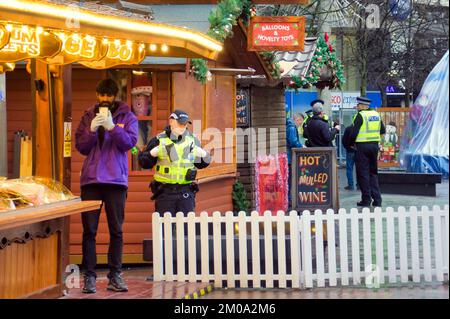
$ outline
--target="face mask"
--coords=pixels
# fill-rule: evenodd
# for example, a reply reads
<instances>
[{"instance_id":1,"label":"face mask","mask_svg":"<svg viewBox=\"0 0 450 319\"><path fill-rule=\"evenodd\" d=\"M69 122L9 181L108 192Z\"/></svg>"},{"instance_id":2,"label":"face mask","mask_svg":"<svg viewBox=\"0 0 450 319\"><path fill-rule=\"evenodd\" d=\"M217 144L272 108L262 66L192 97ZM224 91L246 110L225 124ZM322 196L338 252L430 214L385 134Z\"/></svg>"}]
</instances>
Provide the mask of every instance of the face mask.
<instances>
[{"instance_id":1,"label":"face mask","mask_svg":"<svg viewBox=\"0 0 450 319\"><path fill-rule=\"evenodd\" d=\"M179 128L174 128L172 129L172 133L178 136L182 135L185 132L186 128L178 127Z\"/></svg>"}]
</instances>

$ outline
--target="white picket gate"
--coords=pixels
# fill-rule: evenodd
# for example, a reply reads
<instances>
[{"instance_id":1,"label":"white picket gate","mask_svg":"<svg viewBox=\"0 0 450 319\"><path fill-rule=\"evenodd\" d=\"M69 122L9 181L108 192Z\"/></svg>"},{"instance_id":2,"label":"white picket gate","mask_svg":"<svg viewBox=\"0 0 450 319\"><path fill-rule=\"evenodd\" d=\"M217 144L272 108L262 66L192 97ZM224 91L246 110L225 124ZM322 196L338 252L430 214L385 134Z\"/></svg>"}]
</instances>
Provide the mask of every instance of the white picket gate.
<instances>
[{"instance_id":1,"label":"white picket gate","mask_svg":"<svg viewBox=\"0 0 450 319\"><path fill-rule=\"evenodd\" d=\"M304 210L300 217L295 210L286 215L281 210L273 217L269 211L260 216L256 211L249 216L242 212L235 217L231 211L224 214L215 211L211 216L204 212L197 216L190 212L186 218L181 212L174 217L168 213L161 216L157 213L153 213L153 264L155 281L165 281L214 282L216 287L242 287L267 288L280 287L305 288L344 285L378 284L393 283L444 281L449 269L449 208L447 204L443 209L435 205L431 211L426 206L420 209L399 207L397 211L391 208L382 211L379 207L375 211L351 209L349 213L343 208L336 215L332 209L323 214L319 209L313 213Z\"/></svg>"}]
</instances>

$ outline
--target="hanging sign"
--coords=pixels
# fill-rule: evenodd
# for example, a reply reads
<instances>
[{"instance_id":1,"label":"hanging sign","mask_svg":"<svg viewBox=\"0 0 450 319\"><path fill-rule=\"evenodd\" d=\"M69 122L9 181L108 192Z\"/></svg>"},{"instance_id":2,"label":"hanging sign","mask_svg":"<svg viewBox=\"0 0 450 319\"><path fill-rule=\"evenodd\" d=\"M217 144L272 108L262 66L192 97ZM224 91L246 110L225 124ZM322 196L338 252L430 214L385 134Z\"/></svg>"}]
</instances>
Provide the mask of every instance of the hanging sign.
<instances>
[{"instance_id":1,"label":"hanging sign","mask_svg":"<svg viewBox=\"0 0 450 319\"><path fill-rule=\"evenodd\" d=\"M4 47L9 41L9 33L3 25L0 25L0 49Z\"/></svg>"},{"instance_id":2,"label":"hanging sign","mask_svg":"<svg viewBox=\"0 0 450 319\"><path fill-rule=\"evenodd\" d=\"M132 65L139 64L145 57L145 46L142 44L126 41L115 40L108 43L108 48L107 53L105 57L97 61L88 62L84 61L79 62L89 68L99 69L103 69L108 68L119 65Z\"/></svg>"},{"instance_id":3,"label":"hanging sign","mask_svg":"<svg viewBox=\"0 0 450 319\"><path fill-rule=\"evenodd\" d=\"M291 192L293 203L293 208L299 211L320 209L323 211L330 208L336 211L338 208L338 190L337 171L336 152L334 147L318 147L316 148L305 148L293 149L292 162L292 170L293 174Z\"/></svg>"},{"instance_id":4,"label":"hanging sign","mask_svg":"<svg viewBox=\"0 0 450 319\"><path fill-rule=\"evenodd\" d=\"M96 61L101 59L106 56L108 48L107 41L106 43L101 39L88 35L80 35L76 33L71 34L62 32L57 34L62 42L61 52L54 57L45 59L45 63L60 65L68 64L81 61Z\"/></svg>"},{"instance_id":5,"label":"hanging sign","mask_svg":"<svg viewBox=\"0 0 450 319\"><path fill-rule=\"evenodd\" d=\"M238 88L236 94L236 123L237 127L246 127L250 126L250 95L249 88Z\"/></svg>"},{"instance_id":6,"label":"hanging sign","mask_svg":"<svg viewBox=\"0 0 450 319\"><path fill-rule=\"evenodd\" d=\"M63 156L64 158L71 157L71 137L72 135L71 122L64 122L64 143Z\"/></svg>"},{"instance_id":7,"label":"hanging sign","mask_svg":"<svg viewBox=\"0 0 450 319\"><path fill-rule=\"evenodd\" d=\"M251 18L248 33L248 51L304 51L305 33L305 17L287 16L289 17L272 17L256 16Z\"/></svg>"},{"instance_id":8,"label":"hanging sign","mask_svg":"<svg viewBox=\"0 0 450 319\"><path fill-rule=\"evenodd\" d=\"M9 41L0 51L0 62L14 62L30 58L46 58L55 56L61 49L61 41L57 36L38 27L37 28L24 25L10 25L4 28L9 31L10 36Z\"/></svg>"}]
</instances>

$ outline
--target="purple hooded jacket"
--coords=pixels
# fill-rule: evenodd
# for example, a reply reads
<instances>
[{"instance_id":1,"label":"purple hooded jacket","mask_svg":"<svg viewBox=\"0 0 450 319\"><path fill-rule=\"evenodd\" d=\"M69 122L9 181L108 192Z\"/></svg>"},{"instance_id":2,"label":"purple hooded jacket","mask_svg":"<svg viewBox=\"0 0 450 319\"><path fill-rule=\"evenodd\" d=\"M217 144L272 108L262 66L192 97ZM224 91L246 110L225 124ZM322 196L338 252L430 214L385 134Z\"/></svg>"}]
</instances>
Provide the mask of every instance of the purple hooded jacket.
<instances>
[{"instance_id":1,"label":"purple hooded jacket","mask_svg":"<svg viewBox=\"0 0 450 319\"><path fill-rule=\"evenodd\" d=\"M114 129L110 131L105 131L104 141L101 150L99 146L97 132L90 132L91 122L95 116L94 110L97 104L87 110L84 114L77 129L75 136L76 142L76 149L83 155L88 156L84 161L81 173L80 186L96 183L102 183L128 186L128 159L127 152L134 147L137 141L138 131L138 121L135 115L131 111L129 106L122 102L116 102L120 104L113 115L113 121L116 125Z\"/></svg>"}]
</instances>

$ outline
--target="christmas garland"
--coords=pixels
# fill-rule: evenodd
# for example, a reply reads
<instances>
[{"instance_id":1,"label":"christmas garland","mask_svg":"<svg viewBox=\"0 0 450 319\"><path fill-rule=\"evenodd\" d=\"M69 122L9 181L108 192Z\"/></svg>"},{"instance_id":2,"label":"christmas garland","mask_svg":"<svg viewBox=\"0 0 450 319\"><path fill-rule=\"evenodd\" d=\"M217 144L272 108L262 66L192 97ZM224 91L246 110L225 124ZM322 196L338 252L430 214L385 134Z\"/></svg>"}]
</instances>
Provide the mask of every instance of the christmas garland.
<instances>
[{"instance_id":1,"label":"christmas garland","mask_svg":"<svg viewBox=\"0 0 450 319\"><path fill-rule=\"evenodd\" d=\"M212 10L208 18L210 25L209 30L207 34L218 41L223 42L228 37L232 35L232 27L237 24L237 20L242 14L243 16L244 23L248 23L249 17L252 10L250 0L223 0L218 3L216 8ZM208 71L206 59L191 59L191 72L195 79L199 81L203 84L211 77L211 73Z\"/></svg>"},{"instance_id":2,"label":"christmas garland","mask_svg":"<svg viewBox=\"0 0 450 319\"><path fill-rule=\"evenodd\" d=\"M301 77L293 75L289 86L290 87L296 90L300 88L309 88L314 85L317 85L320 80L321 71L324 67L328 67L332 73L331 80L327 85L331 88L340 88L344 84L346 80L344 75L342 63L337 57L332 45L329 41L329 36L325 32L324 36L320 36L317 41L317 46L306 76L301 76Z\"/></svg>"}]
</instances>

